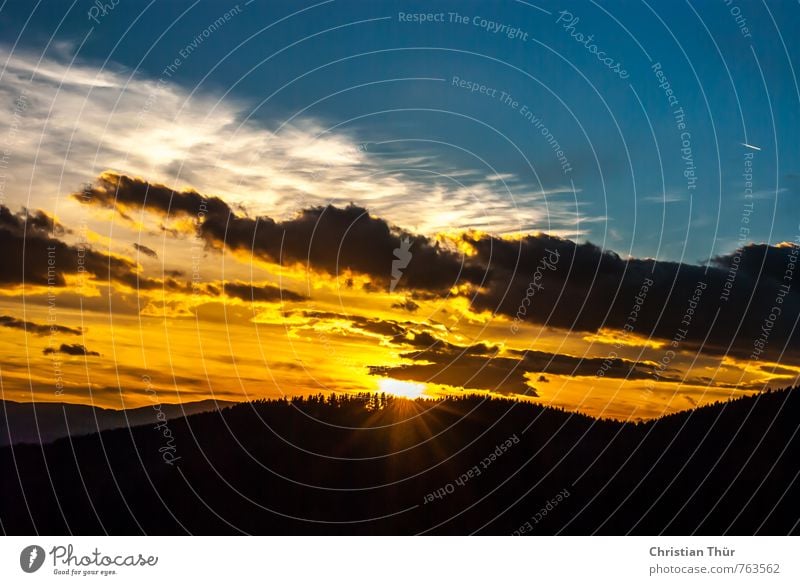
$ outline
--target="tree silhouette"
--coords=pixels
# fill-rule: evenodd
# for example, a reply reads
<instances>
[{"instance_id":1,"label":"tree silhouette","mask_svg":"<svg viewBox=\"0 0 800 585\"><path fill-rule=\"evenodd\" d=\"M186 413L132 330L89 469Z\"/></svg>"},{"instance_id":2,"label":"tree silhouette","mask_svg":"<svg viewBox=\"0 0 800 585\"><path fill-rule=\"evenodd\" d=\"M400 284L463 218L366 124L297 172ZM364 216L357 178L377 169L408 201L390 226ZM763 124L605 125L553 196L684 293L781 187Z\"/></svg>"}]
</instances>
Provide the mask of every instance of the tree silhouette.
<instances>
[{"instance_id":1,"label":"tree silhouette","mask_svg":"<svg viewBox=\"0 0 800 585\"><path fill-rule=\"evenodd\" d=\"M180 461L170 466L162 457L163 437L149 425L59 440L45 445L18 445L0 449L0 524L7 533L110 534L209 534L242 531L257 534L404 534L425 531L450 534L514 532L565 489L571 493L534 524L536 534L687 534L784 534L797 530L800 463L797 458L800 405L796 388L761 393L641 422L603 420L529 402L464 394L443 399L408 400L382 394L359 393L260 400L168 421ZM439 498L425 497L451 484L454 490ZM482 473L462 480L474 466Z\"/></svg>"}]
</instances>

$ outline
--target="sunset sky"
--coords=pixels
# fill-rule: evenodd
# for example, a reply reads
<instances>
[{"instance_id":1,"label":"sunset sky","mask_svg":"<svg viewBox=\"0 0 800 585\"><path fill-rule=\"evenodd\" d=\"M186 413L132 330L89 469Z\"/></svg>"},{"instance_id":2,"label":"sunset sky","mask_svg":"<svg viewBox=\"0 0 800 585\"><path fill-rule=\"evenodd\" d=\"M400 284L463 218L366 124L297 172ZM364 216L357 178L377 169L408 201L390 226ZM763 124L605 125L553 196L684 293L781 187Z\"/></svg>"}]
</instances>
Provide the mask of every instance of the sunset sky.
<instances>
[{"instance_id":1,"label":"sunset sky","mask_svg":"<svg viewBox=\"0 0 800 585\"><path fill-rule=\"evenodd\" d=\"M474 392L523 398L600 416L641 419L795 382L800 372L798 253L800 241L800 90L789 59L798 59L800 41L783 19L790 3L745 4L747 32L724 2L689 2L679 10L640 3L610 13L593 3L562 5L383 2L168 2L154 8L124 0L103 15L87 0L44 10L13 2L0 10L0 95L4 110L0 131L0 379L5 400L84 403L117 408L152 404L149 382L162 402L248 399L334 392L384 391L412 397ZM587 47L592 43L621 66L616 72ZM443 15L420 23L407 14Z\"/></svg>"}]
</instances>

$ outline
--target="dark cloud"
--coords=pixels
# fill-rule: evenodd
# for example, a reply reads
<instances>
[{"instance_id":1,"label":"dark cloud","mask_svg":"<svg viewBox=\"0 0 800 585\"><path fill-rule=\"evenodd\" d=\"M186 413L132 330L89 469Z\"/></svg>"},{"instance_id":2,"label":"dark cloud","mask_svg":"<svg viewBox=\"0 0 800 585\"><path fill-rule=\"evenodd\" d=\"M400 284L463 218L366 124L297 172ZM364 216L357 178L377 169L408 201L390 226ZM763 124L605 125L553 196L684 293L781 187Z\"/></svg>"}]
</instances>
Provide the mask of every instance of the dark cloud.
<instances>
[{"instance_id":1,"label":"dark cloud","mask_svg":"<svg viewBox=\"0 0 800 585\"><path fill-rule=\"evenodd\" d=\"M248 252L271 262L303 265L313 270L339 276L349 270L369 276L382 289L388 288L391 278L394 250L400 249L403 233L393 228L383 220L370 216L366 209L353 205L342 209L331 206L306 209L293 219L279 222L264 217L253 219L232 213L225 218L209 215L199 228L200 235L213 246ZM482 271L478 268L464 264L464 258L441 247L439 243L418 236L412 243L412 259L404 269L398 283L398 288L414 288L446 290L463 278L477 283L482 276Z\"/></svg>"},{"instance_id":2,"label":"dark cloud","mask_svg":"<svg viewBox=\"0 0 800 585\"><path fill-rule=\"evenodd\" d=\"M590 358L528 350L526 351L512 351L508 353L520 360L524 369L529 372L555 375L576 376L596 376L599 371L604 371L604 377L634 380L640 380L655 379L655 369L646 363L636 362L620 358ZM659 381L681 381L674 370L667 369L659 373Z\"/></svg>"},{"instance_id":3,"label":"dark cloud","mask_svg":"<svg viewBox=\"0 0 800 585\"><path fill-rule=\"evenodd\" d=\"M394 343L403 345L423 350L423 351L446 352L457 354L463 353L482 356L485 355L496 354L500 347L484 343L478 343L468 346L458 346L441 339L429 331L421 331L417 328L407 330L403 337L393 339Z\"/></svg>"},{"instance_id":4,"label":"dark cloud","mask_svg":"<svg viewBox=\"0 0 800 585\"><path fill-rule=\"evenodd\" d=\"M428 237L412 234L370 215L366 209L353 205L343 208L328 206L302 210L296 217L281 222L268 217L250 218L214 197L205 198L193 191L177 192L139 180L104 173L94 193L86 202L117 208L138 207L164 215L196 216L202 201L209 210L198 226L198 234L212 247L250 252L263 259L284 264L302 264L314 271L337 275L350 270L370 277L366 292L389 289L392 269L402 239L410 239L408 264L400 269L395 288L409 293L409 299L442 299L456 286L471 302L472 309L519 319L518 328L530 323L583 332L596 332L602 328L621 330L627 326L636 335L664 340L680 337L680 349L697 349L714 354L729 354L746 359L758 349L758 358L776 360L786 344L785 360L800 361L800 337L791 330L800 312L800 288L795 282L781 298L780 289L797 249L791 246L748 245L729 254L717 256L704 265L657 261L649 258L624 258L589 242L581 243L541 234L511 240L487 235L465 234L460 245L474 251L464 256ZM766 342L762 333L773 306L780 310L780 318L770 323ZM647 290L633 322L629 319L645 284Z\"/></svg>"},{"instance_id":5,"label":"dark cloud","mask_svg":"<svg viewBox=\"0 0 800 585\"><path fill-rule=\"evenodd\" d=\"M785 377L791 379L795 378L798 374L797 370L775 366L762 365L758 368L763 372L773 375Z\"/></svg>"},{"instance_id":6,"label":"dark cloud","mask_svg":"<svg viewBox=\"0 0 800 585\"><path fill-rule=\"evenodd\" d=\"M400 348L414 350L401 353L399 357L416 363L392 367L380 366L367 366L372 375L390 377L403 380L436 383L477 390L491 390L498 393L537 395L527 382L538 374L539 382L549 382L544 374L575 376L596 376L601 369L604 377L636 380L655 379L655 369L649 364L643 364L619 358L584 358L538 351L523 351L513 350L502 352L500 346L484 343L478 343L464 346L453 344L436 336L437 331L431 326L408 321L402 322L369 318L361 316L319 311L302 311L303 315L312 320L311 325L317 320L347 320L357 329L383 336L387 342ZM680 377L670 368L658 373L659 381L679 381Z\"/></svg>"},{"instance_id":7,"label":"dark cloud","mask_svg":"<svg viewBox=\"0 0 800 585\"><path fill-rule=\"evenodd\" d=\"M345 320L351 322L355 328L366 332L383 336L391 340L405 336L409 330L408 323L402 324L396 321L376 318L370 318L359 315L351 315L329 312L328 311L303 311L302 314L311 320L312 326L316 320Z\"/></svg>"},{"instance_id":8,"label":"dark cloud","mask_svg":"<svg viewBox=\"0 0 800 585\"><path fill-rule=\"evenodd\" d=\"M14 317L3 314L0 318L0 326L10 328L24 330L35 335L43 336L53 333L60 333L74 335L79 335L83 332L79 329L53 324L52 325L40 324L35 323L18 319Z\"/></svg>"},{"instance_id":9,"label":"dark cloud","mask_svg":"<svg viewBox=\"0 0 800 585\"><path fill-rule=\"evenodd\" d=\"M158 258L158 254L152 249L144 245L136 243L133 243L133 247L141 253L149 257L154 258Z\"/></svg>"},{"instance_id":10,"label":"dark cloud","mask_svg":"<svg viewBox=\"0 0 800 585\"><path fill-rule=\"evenodd\" d=\"M538 351L513 351L501 356L497 348L481 344L463 347L441 342L432 349L403 353L400 357L420 363L407 364L393 367L369 366L370 373L402 380L433 383L478 390L488 390L503 394L525 394L531 396L538 395L528 382L538 374L539 381L547 381L543 374L574 376L595 376L603 368L605 377L635 380L653 379L653 370L648 366L622 359L584 358ZM666 372L661 374L660 380L678 381L679 377L669 377Z\"/></svg>"},{"instance_id":11,"label":"dark cloud","mask_svg":"<svg viewBox=\"0 0 800 585\"><path fill-rule=\"evenodd\" d=\"M261 284L236 281L216 281L204 283L194 283L181 281L171 278L164 280L164 285L167 290L189 294L206 295L212 297L220 297L225 296L246 301L264 303L297 302L306 301L307 297L288 289L268 284Z\"/></svg>"},{"instance_id":12,"label":"dark cloud","mask_svg":"<svg viewBox=\"0 0 800 585\"><path fill-rule=\"evenodd\" d=\"M181 270L166 271L164 280L141 275L139 265L132 260L123 257L104 254L88 246L71 245L51 235L54 225L53 220L41 211L13 213L5 206L0 206L0 244L4 252L0 257L0 285L14 286L24 283L62 287L66 285L66 275L87 274L100 281L110 281L138 290L153 290L157 289L188 294L194 292L206 293L212 296L222 296L221 283L206 283L196 290L189 282L177 279L185 274ZM225 284L228 296L259 302L300 301L306 299L301 295L269 285L253 285L234 282ZM143 245L133 244L141 253L155 257L155 252ZM15 327L13 320L0 325L8 327Z\"/></svg>"},{"instance_id":13,"label":"dark cloud","mask_svg":"<svg viewBox=\"0 0 800 585\"><path fill-rule=\"evenodd\" d=\"M267 217L251 218L232 208L218 197L204 197L194 191L174 191L162 185L153 185L141 180L105 172L91 190L72 195L80 202L124 211L132 208L145 209L163 216L198 217L198 234L212 247L243 251L274 263L304 265L313 270L339 276L349 270L369 276L385 290L390 286L395 250L401 250L401 239L411 239L411 259L397 282L397 289L421 289L446 290L461 280L479 284L484 277L484 270L467 262L465 257L443 247L440 243L423 236L414 236L370 215L366 209L352 204L344 208L330 206L305 209L292 219L280 221Z\"/></svg>"},{"instance_id":14,"label":"dark cloud","mask_svg":"<svg viewBox=\"0 0 800 585\"><path fill-rule=\"evenodd\" d=\"M406 298L403 302L398 302L391 305L392 308L396 308L404 310L413 313L419 308L419 305L410 298Z\"/></svg>"},{"instance_id":15,"label":"dark cloud","mask_svg":"<svg viewBox=\"0 0 800 585\"><path fill-rule=\"evenodd\" d=\"M472 298L472 308L521 318L520 327L526 322L585 332L595 332L602 328L620 330L628 326L637 335L665 340L680 337L679 349L694 350L703 345L703 352L749 357L773 306L779 305L781 317L772 328L767 347L759 357L776 359L788 341L788 351L783 358L800 359L800 344L797 334L791 331L800 311L800 295L796 286L777 302L786 272L797 252L795 247L752 244L726 255L715 257L706 266L632 258L626 259L589 243L580 244L546 235L535 235L512 241L489 237L464 237L476 251L476 261L490 267L492 277ZM643 291L643 283L647 288L635 319L629 317ZM556 269L541 268L544 259Z\"/></svg>"},{"instance_id":16,"label":"dark cloud","mask_svg":"<svg viewBox=\"0 0 800 585\"><path fill-rule=\"evenodd\" d=\"M528 384L524 376L525 371L519 368L520 362L512 359L467 355L457 357L444 353L427 354L426 361L437 360L436 362L404 365L392 367L376 366L369 366L370 374L401 380L423 382L447 385L468 390L487 390L506 395L515 394L533 396L538 396L536 390ZM413 357L417 354L401 354L405 358Z\"/></svg>"},{"instance_id":17,"label":"dark cloud","mask_svg":"<svg viewBox=\"0 0 800 585\"><path fill-rule=\"evenodd\" d=\"M88 296L66 289L58 290L57 304L58 310L74 310L108 314L112 312L116 316L126 315L131 316L139 314L141 307L135 296L110 288L107 293L96 296ZM25 294L25 301L30 304L48 308L52 302L46 290L39 294Z\"/></svg>"},{"instance_id":18,"label":"dark cloud","mask_svg":"<svg viewBox=\"0 0 800 585\"><path fill-rule=\"evenodd\" d=\"M54 236L59 237L65 234L72 234L72 230L68 229L62 224L41 210L30 210L24 209L22 215L26 217L28 226L42 233Z\"/></svg>"},{"instance_id":19,"label":"dark cloud","mask_svg":"<svg viewBox=\"0 0 800 585\"><path fill-rule=\"evenodd\" d=\"M12 213L6 206L0 206L0 249L4 250L0 258L0 285L14 286L24 283L62 287L66 284L65 275L87 273L101 280L108 279L136 288L154 288L161 285L159 281L139 277L137 264L129 259L100 253L88 246L73 246L51 236L52 221L42 212L28 212Z\"/></svg>"},{"instance_id":20,"label":"dark cloud","mask_svg":"<svg viewBox=\"0 0 800 585\"><path fill-rule=\"evenodd\" d=\"M262 302L303 301L307 298L295 292L272 285L259 285L237 282L229 282L224 284L224 290L226 295L247 301Z\"/></svg>"},{"instance_id":21,"label":"dark cloud","mask_svg":"<svg viewBox=\"0 0 800 585\"><path fill-rule=\"evenodd\" d=\"M48 347L43 350L43 354L47 355L57 353L73 356L100 356L99 352L88 350L83 344L62 344L57 349Z\"/></svg>"},{"instance_id":22,"label":"dark cloud","mask_svg":"<svg viewBox=\"0 0 800 585\"><path fill-rule=\"evenodd\" d=\"M205 197L192 190L177 192L162 185L151 184L137 178L133 178L111 172L104 172L92 186L72 195L73 198L82 203L117 209L123 213L127 210L143 210L156 211L163 215L171 214L196 217L204 211L216 216L225 216L230 210L227 204L217 197Z\"/></svg>"}]
</instances>

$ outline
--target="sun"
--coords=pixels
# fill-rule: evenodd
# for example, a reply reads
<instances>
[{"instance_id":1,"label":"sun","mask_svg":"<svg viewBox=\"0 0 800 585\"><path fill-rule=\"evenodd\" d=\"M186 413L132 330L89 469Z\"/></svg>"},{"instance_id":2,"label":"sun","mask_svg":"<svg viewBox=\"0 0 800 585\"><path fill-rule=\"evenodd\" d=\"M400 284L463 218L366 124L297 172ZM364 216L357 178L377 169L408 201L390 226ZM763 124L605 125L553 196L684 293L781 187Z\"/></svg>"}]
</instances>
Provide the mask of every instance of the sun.
<instances>
[{"instance_id":1,"label":"sun","mask_svg":"<svg viewBox=\"0 0 800 585\"><path fill-rule=\"evenodd\" d=\"M408 382L385 378L379 380L378 384L380 391L396 396L413 399L422 396L425 391L425 384Z\"/></svg>"}]
</instances>

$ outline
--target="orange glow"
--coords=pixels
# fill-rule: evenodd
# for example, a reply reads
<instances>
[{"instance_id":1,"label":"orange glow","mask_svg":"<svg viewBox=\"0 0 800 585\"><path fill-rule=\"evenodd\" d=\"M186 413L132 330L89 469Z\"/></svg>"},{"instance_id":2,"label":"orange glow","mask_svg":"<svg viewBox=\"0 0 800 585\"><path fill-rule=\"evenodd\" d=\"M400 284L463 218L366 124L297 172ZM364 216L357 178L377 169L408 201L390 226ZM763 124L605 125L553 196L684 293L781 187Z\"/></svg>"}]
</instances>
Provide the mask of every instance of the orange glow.
<instances>
[{"instance_id":1,"label":"orange glow","mask_svg":"<svg viewBox=\"0 0 800 585\"><path fill-rule=\"evenodd\" d=\"M425 393L425 384L408 382L385 378L378 380L379 391L396 396L413 399L420 397Z\"/></svg>"}]
</instances>

